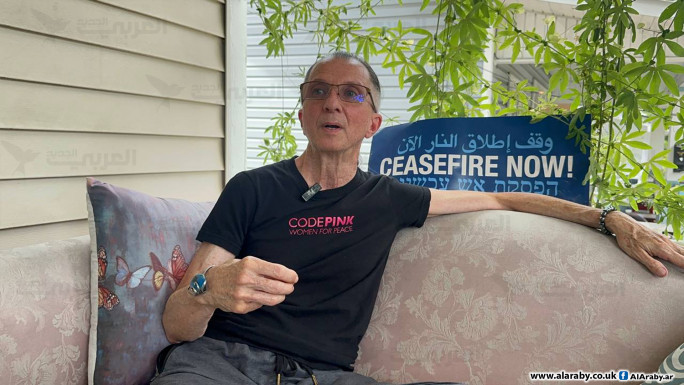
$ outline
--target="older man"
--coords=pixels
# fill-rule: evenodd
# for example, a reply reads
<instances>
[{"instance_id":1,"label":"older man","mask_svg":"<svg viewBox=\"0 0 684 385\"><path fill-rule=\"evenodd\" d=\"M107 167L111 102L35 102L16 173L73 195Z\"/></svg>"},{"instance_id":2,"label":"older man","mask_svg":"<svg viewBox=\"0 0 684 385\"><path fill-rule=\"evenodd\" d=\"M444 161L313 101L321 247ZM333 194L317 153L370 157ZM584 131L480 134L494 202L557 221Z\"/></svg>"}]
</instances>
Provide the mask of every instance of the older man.
<instances>
[{"instance_id":1,"label":"older man","mask_svg":"<svg viewBox=\"0 0 684 385\"><path fill-rule=\"evenodd\" d=\"M197 237L202 243L177 291L168 299L163 320L167 338L176 343L160 357L160 373L154 384L374 384L373 380L351 372L359 344L369 322L375 298L392 241L400 228L423 225L426 216L495 209L523 211L556 217L613 232L621 248L659 277L668 273L654 255L684 267L684 249L663 237L647 230L622 213L604 211L545 196L519 193L490 193L434 190L400 183L390 177L371 175L357 168L362 139L374 136L383 121L377 109L381 90L376 74L366 62L348 53L338 52L315 63L309 70L301 87L302 108L298 116L309 143L301 156L236 175L227 185Z\"/></svg>"}]
</instances>

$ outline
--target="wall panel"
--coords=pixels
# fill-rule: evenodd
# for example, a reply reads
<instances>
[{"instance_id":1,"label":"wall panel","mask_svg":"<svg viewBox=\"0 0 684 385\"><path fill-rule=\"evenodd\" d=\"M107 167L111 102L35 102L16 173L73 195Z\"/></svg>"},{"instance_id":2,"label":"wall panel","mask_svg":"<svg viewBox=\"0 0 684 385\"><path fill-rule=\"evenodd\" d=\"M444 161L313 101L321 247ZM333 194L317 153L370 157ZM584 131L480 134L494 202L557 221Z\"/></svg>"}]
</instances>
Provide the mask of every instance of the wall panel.
<instances>
[{"instance_id":1,"label":"wall panel","mask_svg":"<svg viewBox=\"0 0 684 385\"><path fill-rule=\"evenodd\" d=\"M0 229L58 222L65 222L87 218L86 198L86 177L70 177L68 178L53 178L0 181ZM166 198L175 198L196 201L215 201L217 197L215 192L223 187L221 172L197 172L191 173L147 174L143 175L92 175L96 179L122 187L145 192L151 195ZM11 200L12 196L23 196L23 200Z\"/></svg>"},{"instance_id":2,"label":"wall panel","mask_svg":"<svg viewBox=\"0 0 684 385\"><path fill-rule=\"evenodd\" d=\"M221 3L225 4L225 1L218 2L213 0L148 0L144 1L134 0L96 0L98 1L129 10L158 18L162 20L166 20L220 37L224 37L225 33L224 22L224 7Z\"/></svg>"},{"instance_id":3,"label":"wall panel","mask_svg":"<svg viewBox=\"0 0 684 385\"><path fill-rule=\"evenodd\" d=\"M55 177L99 174L104 175L223 170L222 152L222 140L217 138L107 134L52 132L13 130L0 130L0 180Z\"/></svg>"},{"instance_id":4,"label":"wall panel","mask_svg":"<svg viewBox=\"0 0 684 385\"><path fill-rule=\"evenodd\" d=\"M75 221L52 223L44 225L36 225L24 227L19 227L0 230L0 250L5 249L24 246L32 244L58 240L70 238L89 234L88 223L86 219Z\"/></svg>"},{"instance_id":5,"label":"wall panel","mask_svg":"<svg viewBox=\"0 0 684 385\"><path fill-rule=\"evenodd\" d=\"M0 105L6 108L0 108L0 129L10 129L101 132L132 133L166 135L202 136L219 138L224 136L223 127L223 106L218 105L134 95L104 91L0 79Z\"/></svg>"},{"instance_id":6,"label":"wall panel","mask_svg":"<svg viewBox=\"0 0 684 385\"><path fill-rule=\"evenodd\" d=\"M100 46L118 49L218 70L224 70L223 57L222 38L162 20L110 6L99 2L87 0L3 0L0 4L0 24L23 30L36 32Z\"/></svg>"},{"instance_id":7,"label":"wall panel","mask_svg":"<svg viewBox=\"0 0 684 385\"><path fill-rule=\"evenodd\" d=\"M0 249L87 234L84 176L95 176L101 180L158 196L196 200L215 200L223 187L225 163L225 3L209 0L151 0L142 2L127 0L5 0L0 3Z\"/></svg>"},{"instance_id":8,"label":"wall panel","mask_svg":"<svg viewBox=\"0 0 684 385\"><path fill-rule=\"evenodd\" d=\"M119 92L217 104L224 104L223 89L223 76L221 72L111 49L105 49L87 44L0 27L0 46L5 48L0 53L0 77L22 80ZM212 97L200 98L202 89L214 90ZM51 59L46 62L46 57Z\"/></svg>"}]
</instances>

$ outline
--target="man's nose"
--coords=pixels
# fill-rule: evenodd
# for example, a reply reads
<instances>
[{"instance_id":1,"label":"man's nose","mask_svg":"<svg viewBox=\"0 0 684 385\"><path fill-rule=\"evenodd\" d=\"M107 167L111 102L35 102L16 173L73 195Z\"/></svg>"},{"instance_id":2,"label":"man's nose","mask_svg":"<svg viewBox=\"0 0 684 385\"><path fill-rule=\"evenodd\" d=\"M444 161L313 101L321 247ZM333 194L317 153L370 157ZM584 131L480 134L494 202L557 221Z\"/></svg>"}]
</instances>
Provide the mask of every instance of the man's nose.
<instances>
[{"instance_id":1,"label":"man's nose","mask_svg":"<svg viewBox=\"0 0 684 385\"><path fill-rule=\"evenodd\" d=\"M341 100L339 97L338 90L337 86L332 86L327 96L324 101L324 108L327 110L339 110L341 106Z\"/></svg>"}]
</instances>

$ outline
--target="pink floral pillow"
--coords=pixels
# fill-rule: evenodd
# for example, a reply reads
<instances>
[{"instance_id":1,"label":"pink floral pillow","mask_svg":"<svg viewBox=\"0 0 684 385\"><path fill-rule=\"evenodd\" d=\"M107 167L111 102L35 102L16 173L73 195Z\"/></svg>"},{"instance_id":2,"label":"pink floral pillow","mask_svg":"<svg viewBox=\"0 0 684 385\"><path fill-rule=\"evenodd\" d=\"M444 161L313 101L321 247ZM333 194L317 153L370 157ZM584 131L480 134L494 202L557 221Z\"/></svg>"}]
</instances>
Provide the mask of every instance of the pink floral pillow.
<instances>
[{"instance_id":1,"label":"pink floral pillow","mask_svg":"<svg viewBox=\"0 0 684 385\"><path fill-rule=\"evenodd\" d=\"M156 198L146 194L122 188L88 178L87 181L91 243L91 307L92 311L89 368L94 377L94 384L136 384L148 382L154 373L157 353L168 344L162 327L161 318L165 302L183 277L198 244L195 238L200 228L213 206L211 202L199 203L182 200Z\"/></svg>"}]
</instances>

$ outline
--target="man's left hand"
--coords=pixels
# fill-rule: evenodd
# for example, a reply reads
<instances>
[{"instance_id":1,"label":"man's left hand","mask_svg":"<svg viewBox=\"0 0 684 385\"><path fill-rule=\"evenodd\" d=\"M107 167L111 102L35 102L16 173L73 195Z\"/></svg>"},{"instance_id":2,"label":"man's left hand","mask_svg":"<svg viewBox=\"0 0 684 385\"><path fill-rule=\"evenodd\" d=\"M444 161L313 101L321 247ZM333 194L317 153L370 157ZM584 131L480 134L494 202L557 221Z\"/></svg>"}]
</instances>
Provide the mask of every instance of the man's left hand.
<instances>
[{"instance_id":1,"label":"man's left hand","mask_svg":"<svg viewBox=\"0 0 684 385\"><path fill-rule=\"evenodd\" d=\"M626 214L619 212L613 212L608 215L606 219L606 226L615 234L617 242L620 248L631 257L644 265L656 276L663 277L668 274L667 268L659 261L655 257L665 260L684 269L684 246L678 244L669 239L665 236L657 233L635 221Z\"/></svg>"}]
</instances>

